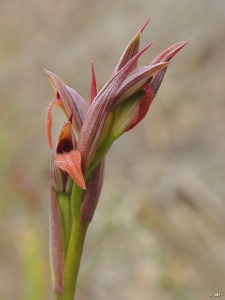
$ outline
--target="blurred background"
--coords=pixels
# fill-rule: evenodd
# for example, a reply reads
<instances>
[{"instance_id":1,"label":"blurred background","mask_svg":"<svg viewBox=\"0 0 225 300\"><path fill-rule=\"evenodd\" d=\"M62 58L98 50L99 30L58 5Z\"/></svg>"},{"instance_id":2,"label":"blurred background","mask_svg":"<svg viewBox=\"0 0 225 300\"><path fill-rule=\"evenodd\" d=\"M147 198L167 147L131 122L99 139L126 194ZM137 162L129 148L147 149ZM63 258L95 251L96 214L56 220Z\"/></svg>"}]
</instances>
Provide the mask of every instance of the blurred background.
<instances>
[{"instance_id":1,"label":"blurred background","mask_svg":"<svg viewBox=\"0 0 225 300\"><path fill-rule=\"evenodd\" d=\"M211 293L220 293L222 300L225 296L225 156L224 122L225 104L224 98L225 58L225 0L174 1L141 0L137 1L99 0L95 1L67 0L27 1L0 0L0 7L0 199L0 300L28 300L52 299L48 253L48 213L49 151L45 135L46 107L55 97L43 68L54 72L67 84L79 92L85 99L89 99L90 77L90 60L94 61L99 88L108 80L117 61L129 41L151 15L152 19L142 37L142 47L154 39L155 44L140 62L147 64L158 54L173 43L193 37L193 39L172 62L159 92L148 115L141 124L114 144L108 156L104 187L97 211L88 232L82 262L77 299L88 300L118 299L129 300L149 299L168 300L208 299ZM55 121L60 123L62 117L56 109Z\"/></svg>"}]
</instances>

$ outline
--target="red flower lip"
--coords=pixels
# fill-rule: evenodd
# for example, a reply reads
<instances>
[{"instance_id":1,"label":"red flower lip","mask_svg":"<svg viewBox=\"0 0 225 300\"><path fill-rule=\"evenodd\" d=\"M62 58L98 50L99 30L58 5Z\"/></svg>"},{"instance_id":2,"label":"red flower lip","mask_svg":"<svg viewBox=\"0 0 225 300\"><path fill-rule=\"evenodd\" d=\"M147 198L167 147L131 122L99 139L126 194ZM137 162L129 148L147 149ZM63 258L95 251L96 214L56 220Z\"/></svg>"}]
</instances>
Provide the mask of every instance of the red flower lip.
<instances>
[{"instance_id":1,"label":"red flower lip","mask_svg":"<svg viewBox=\"0 0 225 300\"><path fill-rule=\"evenodd\" d=\"M86 187L81 167L81 157L80 153L76 148L76 144L77 144L75 135L73 131L72 125L70 121L66 121L62 126L58 134L57 142L54 146L52 155L51 170L51 177L53 186L55 186L55 190L60 191L65 191L66 189L68 178L68 173L72 179L76 182L78 186L85 190Z\"/></svg>"}]
</instances>

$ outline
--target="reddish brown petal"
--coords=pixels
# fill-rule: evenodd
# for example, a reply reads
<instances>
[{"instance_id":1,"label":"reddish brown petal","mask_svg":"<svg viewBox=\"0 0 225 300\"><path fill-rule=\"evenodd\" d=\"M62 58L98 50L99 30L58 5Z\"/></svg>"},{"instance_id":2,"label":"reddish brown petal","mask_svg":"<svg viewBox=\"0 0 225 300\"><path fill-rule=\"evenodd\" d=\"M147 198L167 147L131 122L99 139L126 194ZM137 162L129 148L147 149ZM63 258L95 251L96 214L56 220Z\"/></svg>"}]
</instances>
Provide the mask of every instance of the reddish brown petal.
<instances>
[{"instance_id":1,"label":"reddish brown petal","mask_svg":"<svg viewBox=\"0 0 225 300\"><path fill-rule=\"evenodd\" d=\"M86 188L81 167L81 156L80 152L76 150L73 150L67 153L57 154L56 153L56 158L55 162L59 168L60 168L68 173L77 184L79 187L85 190Z\"/></svg>"},{"instance_id":2,"label":"reddish brown petal","mask_svg":"<svg viewBox=\"0 0 225 300\"><path fill-rule=\"evenodd\" d=\"M59 106L63 109L64 109L61 99L58 99L50 103L49 107L48 105L47 114L46 131L46 132L48 143L51 149L52 147L51 131L52 127L52 108L55 106Z\"/></svg>"},{"instance_id":3,"label":"reddish brown petal","mask_svg":"<svg viewBox=\"0 0 225 300\"><path fill-rule=\"evenodd\" d=\"M52 188L52 186L50 186L50 199L49 220L50 234L49 238L50 242L50 258L53 283L55 292L59 293L63 292L63 282L64 260L64 248L63 229L60 210L58 204L56 197L56 195Z\"/></svg>"},{"instance_id":4,"label":"reddish brown petal","mask_svg":"<svg viewBox=\"0 0 225 300\"><path fill-rule=\"evenodd\" d=\"M90 97L90 103L92 103L97 94L97 89L96 78L94 68L93 63L91 64L92 78L91 88Z\"/></svg>"}]
</instances>

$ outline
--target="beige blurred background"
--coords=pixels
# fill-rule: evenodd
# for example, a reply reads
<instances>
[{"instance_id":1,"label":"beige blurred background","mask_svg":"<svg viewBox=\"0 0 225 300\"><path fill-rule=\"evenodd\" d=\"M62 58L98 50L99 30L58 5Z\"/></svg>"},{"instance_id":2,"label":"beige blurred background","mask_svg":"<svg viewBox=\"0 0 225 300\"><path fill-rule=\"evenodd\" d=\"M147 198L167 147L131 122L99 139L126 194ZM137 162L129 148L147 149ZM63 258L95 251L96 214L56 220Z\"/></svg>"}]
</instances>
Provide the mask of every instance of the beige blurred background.
<instances>
[{"instance_id":1,"label":"beige blurred background","mask_svg":"<svg viewBox=\"0 0 225 300\"><path fill-rule=\"evenodd\" d=\"M131 38L149 17L154 17L143 35L142 46L155 39L156 43L142 59L141 63L148 63L160 52L175 42L193 37L192 41L172 62L159 92L146 119L136 128L122 137L111 149L108 159L104 187L97 211L88 233L82 263L77 299L84 300L122 299L137 300L148 299L169 300L210 299L210 293L221 293L221 299L225 299L225 154L224 123L225 103L224 98L225 76L225 0L174 1L140 0L121 1L103 0L94 1L68 0L27 1L0 0L0 204L0 300L29 300L52 299L48 255L48 215L49 149L46 142L45 131L46 108L49 102L55 98L43 69L46 68L56 73L66 84L71 86L88 100L90 83L90 60L94 61L99 88L107 81L120 55ZM56 109L55 120L59 123L61 116Z\"/></svg>"}]
</instances>

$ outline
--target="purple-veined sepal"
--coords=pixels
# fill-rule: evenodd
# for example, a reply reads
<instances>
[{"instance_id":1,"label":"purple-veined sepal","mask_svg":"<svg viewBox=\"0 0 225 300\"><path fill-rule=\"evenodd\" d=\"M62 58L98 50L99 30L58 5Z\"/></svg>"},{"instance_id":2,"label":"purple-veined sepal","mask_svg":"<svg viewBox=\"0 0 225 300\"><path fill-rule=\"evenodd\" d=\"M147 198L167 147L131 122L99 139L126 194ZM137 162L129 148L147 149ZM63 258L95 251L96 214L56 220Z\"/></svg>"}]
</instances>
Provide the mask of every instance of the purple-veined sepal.
<instances>
[{"instance_id":1,"label":"purple-veined sepal","mask_svg":"<svg viewBox=\"0 0 225 300\"><path fill-rule=\"evenodd\" d=\"M45 70L49 78L56 95L57 99L50 104L48 108L47 115L47 121L46 128L47 136L50 147L52 147L51 135L52 119L52 110L55 105L59 105L66 115L67 119L71 118L72 123L75 127L78 132L80 131L86 115L88 108L88 106L84 99L74 90L66 85L53 73L49 71Z\"/></svg>"}]
</instances>

